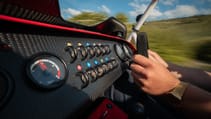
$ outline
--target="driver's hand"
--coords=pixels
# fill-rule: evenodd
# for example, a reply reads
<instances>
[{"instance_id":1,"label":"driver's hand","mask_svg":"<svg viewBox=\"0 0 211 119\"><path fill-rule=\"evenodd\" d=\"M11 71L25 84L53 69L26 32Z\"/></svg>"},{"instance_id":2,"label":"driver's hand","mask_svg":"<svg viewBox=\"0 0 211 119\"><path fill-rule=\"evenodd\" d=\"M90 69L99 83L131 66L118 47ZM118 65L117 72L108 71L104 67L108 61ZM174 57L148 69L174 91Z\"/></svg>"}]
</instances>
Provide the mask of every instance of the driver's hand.
<instances>
[{"instance_id":1,"label":"driver's hand","mask_svg":"<svg viewBox=\"0 0 211 119\"><path fill-rule=\"evenodd\" d=\"M161 64L167 68L168 66L168 64L155 52L151 50L148 50L149 59L153 60L153 61Z\"/></svg>"},{"instance_id":2,"label":"driver's hand","mask_svg":"<svg viewBox=\"0 0 211 119\"><path fill-rule=\"evenodd\" d=\"M134 55L133 59L134 63L132 65L131 63L132 76L133 76L135 81L140 87L143 91L149 94L154 95L161 95L169 92L177 86L180 82L166 67L166 66L160 63L156 62L141 55Z\"/></svg>"},{"instance_id":3,"label":"driver's hand","mask_svg":"<svg viewBox=\"0 0 211 119\"><path fill-rule=\"evenodd\" d=\"M159 63L165 67L168 68L168 65L165 60L162 59L162 57L159 57L161 56L157 53L151 50L148 50L149 59L153 60L154 62ZM175 71L171 71L171 72L176 78L180 79L182 76L179 72Z\"/></svg>"}]
</instances>

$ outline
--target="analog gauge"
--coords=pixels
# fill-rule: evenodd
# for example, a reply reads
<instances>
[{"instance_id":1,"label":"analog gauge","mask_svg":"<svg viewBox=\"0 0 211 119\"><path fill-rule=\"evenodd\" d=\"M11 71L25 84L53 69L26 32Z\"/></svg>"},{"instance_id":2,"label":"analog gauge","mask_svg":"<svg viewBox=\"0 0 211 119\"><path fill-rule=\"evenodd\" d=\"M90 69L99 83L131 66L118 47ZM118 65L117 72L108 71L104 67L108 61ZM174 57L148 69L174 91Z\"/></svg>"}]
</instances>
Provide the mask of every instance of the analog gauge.
<instances>
[{"instance_id":1,"label":"analog gauge","mask_svg":"<svg viewBox=\"0 0 211 119\"><path fill-rule=\"evenodd\" d=\"M124 52L122 46L118 45L120 44L115 44L114 47L116 53L119 58L124 61L126 60L126 57Z\"/></svg>"},{"instance_id":2,"label":"analog gauge","mask_svg":"<svg viewBox=\"0 0 211 119\"><path fill-rule=\"evenodd\" d=\"M65 80L67 72L66 71L66 66L62 60L61 60L57 57L49 55L45 55L36 58L30 62L28 67L27 70L30 78L37 86L48 89L55 88L61 85Z\"/></svg>"},{"instance_id":3,"label":"analog gauge","mask_svg":"<svg viewBox=\"0 0 211 119\"><path fill-rule=\"evenodd\" d=\"M126 57L130 59L132 57L133 53L131 49L125 44L124 46L123 44L123 49L125 53Z\"/></svg>"}]
</instances>

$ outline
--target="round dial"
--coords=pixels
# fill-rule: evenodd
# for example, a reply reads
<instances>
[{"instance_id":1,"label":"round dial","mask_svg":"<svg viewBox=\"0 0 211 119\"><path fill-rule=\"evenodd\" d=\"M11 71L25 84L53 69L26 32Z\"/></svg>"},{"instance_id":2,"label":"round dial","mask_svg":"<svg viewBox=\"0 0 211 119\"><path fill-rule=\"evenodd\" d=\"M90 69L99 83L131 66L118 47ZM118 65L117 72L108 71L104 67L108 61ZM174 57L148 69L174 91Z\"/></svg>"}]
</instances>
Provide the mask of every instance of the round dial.
<instances>
[{"instance_id":1,"label":"round dial","mask_svg":"<svg viewBox=\"0 0 211 119\"><path fill-rule=\"evenodd\" d=\"M125 53L125 55L128 57L126 58L131 58L133 55L133 53L131 49L125 44L123 45L123 49Z\"/></svg>"},{"instance_id":2,"label":"round dial","mask_svg":"<svg viewBox=\"0 0 211 119\"><path fill-rule=\"evenodd\" d=\"M66 67L62 60L54 56L47 55L45 56L38 57L31 61L27 70L29 71L29 76L32 81L38 86L44 88L50 89L51 88L55 88L61 85L64 81L66 77Z\"/></svg>"},{"instance_id":3,"label":"round dial","mask_svg":"<svg viewBox=\"0 0 211 119\"><path fill-rule=\"evenodd\" d=\"M124 61L126 60L126 58L125 54L121 45L117 44L115 44L114 47L116 53L119 58Z\"/></svg>"}]
</instances>

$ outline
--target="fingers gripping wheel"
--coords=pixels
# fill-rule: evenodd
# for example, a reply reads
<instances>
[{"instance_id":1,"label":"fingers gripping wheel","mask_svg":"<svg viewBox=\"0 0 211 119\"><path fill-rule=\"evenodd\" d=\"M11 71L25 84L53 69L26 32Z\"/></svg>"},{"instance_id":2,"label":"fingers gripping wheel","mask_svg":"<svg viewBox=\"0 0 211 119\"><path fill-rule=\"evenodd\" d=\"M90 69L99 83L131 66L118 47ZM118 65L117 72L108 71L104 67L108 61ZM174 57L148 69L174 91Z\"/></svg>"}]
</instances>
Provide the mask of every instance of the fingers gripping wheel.
<instances>
[{"instance_id":1,"label":"fingers gripping wheel","mask_svg":"<svg viewBox=\"0 0 211 119\"><path fill-rule=\"evenodd\" d=\"M137 41L136 45L137 49L137 53L142 55L146 57L148 57L148 51L147 51L149 47L148 46L148 40L147 33L143 32L137 32Z\"/></svg>"}]
</instances>

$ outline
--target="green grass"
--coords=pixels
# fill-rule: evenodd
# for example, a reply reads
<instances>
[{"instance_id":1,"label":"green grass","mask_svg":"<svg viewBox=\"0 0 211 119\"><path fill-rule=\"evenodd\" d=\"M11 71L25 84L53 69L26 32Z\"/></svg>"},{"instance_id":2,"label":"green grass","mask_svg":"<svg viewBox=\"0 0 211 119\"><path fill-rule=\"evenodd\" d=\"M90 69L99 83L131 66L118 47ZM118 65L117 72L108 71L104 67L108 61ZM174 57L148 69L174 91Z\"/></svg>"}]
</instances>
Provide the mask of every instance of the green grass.
<instances>
[{"instance_id":1,"label":"green grass","mask_svg":"<svg viewBox=\"0 0 211 119\"><path fill-rule=\"evenodd\" d=\"M211 41L211 15L206 15L208 16L197 16L186 18L167 20L151 22L146 23L142 28L140 31L145 32L147 32L149 40L149 44L150 48L151 49L157 52L166 60L174 63L193 67L197 67L206 69L211 70L211 64L200 61L196 58L196 52L199 47L203 44L208 41ZM211 47L211 43L209 46Z\"/></svg>"}]
</instances>

